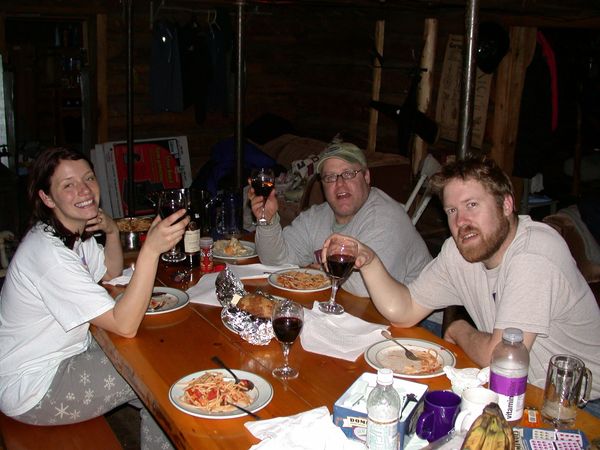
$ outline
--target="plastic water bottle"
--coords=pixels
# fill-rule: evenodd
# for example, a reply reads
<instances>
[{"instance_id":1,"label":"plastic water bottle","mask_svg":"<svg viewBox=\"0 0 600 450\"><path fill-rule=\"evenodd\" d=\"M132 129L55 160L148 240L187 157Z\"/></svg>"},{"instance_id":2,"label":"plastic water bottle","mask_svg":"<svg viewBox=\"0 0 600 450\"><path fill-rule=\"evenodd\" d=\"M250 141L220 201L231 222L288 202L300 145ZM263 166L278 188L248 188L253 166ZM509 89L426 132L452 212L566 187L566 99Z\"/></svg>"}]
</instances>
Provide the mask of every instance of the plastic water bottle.
<instances>
[{"instance_id":1,"label":"plastic water bottle","mask_svg":"<svg viewBox=\"0 0 600 450\"><path fill-rule=\"evenodd\" d=\"M527 385L527 379L529 363L529 353L523 342L523 331L517 328L506 328L503 333L503 339L495 348L492 354L490 369L490 389L499 395L499 405L507 421L516 422L520 420L523 414L525 393Z\"/></svg>"},{"instance_id":2,"label":"plastic water bottle","mask_svg":"<svg viewBox=\"0 0 600 450\"><path fill-rule=\"evenodd\" d=\"M377 377L377 385L370 393L367 400L367 414L368 418L366 447L371 450L397 450L399 445L398 425L400 409L400 398L393 386L393 373L391 369L384 368L378 370Z\"/></svg>"}]
</instances>

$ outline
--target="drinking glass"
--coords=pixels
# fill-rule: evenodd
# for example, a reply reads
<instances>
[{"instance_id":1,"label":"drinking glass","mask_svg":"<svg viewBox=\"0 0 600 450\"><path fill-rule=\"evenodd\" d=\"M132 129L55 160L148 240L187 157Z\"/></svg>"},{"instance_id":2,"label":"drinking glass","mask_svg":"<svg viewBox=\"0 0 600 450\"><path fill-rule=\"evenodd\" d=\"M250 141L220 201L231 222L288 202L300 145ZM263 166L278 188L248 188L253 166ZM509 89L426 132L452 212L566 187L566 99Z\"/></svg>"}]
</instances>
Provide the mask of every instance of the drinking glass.
<instances>
[{"instance_id":1,"label":"drinking glass","mask_svg":"<svg viewBox=\"0 0 600 450\"><path fill-rule=\"evenodd\" d=\"M189 198L187 189L173 189L161 191L158 198L158 212L163 219L181 209L187 209L189 205ZM175 263L183 261L186 257L185 253L181 252L176 244L171 250L161 255L162 260L168 263Z\"/></svg>"},{"instance_id":2,"label":"drinking glass","mask_svg":"<svg viewBox=\"0 0 600 450\"><path fill-rule=\"evenodd\" d=\"M290 348L300 333L303 323L304 310L302 305L288 300L285 300L278 303L274 309L272 316L272 325L275 336L280 343L282 348L284 359L284 365L273 370L272 374L276 377L283 380L297 378L299 374L298 370L289 366L289 354Z\"/></svg>"},{"instance_id":3,"label":"drinking glass","mask_svg":"<svg viewBox=\"0 0 600 450\"><path fill-rule=\"evenodd\" d=\"M318 305L320 310L326 313L339 315L343 313L344 309L341 305L337 304L335 298L339 287L346 279L350 274L354 266L358 250L357 244L353 241L338 237L331 240L327 251L326 262L324 266L331 279L331 293L329 301L325 302L320 302Z\"/></svg>"},{"instance_id":4,"label":"drinking glass","mask_svg":"<svg viewBox=\"0 0 600 450\"><path fill-rule=\"evenodd\" d=\"M550 423L556 428L569 428L573 425L579 407L584 407L589 399L592 383L592 375L590 371L580 359L573 355L552 355L548 366L542 411L542 417L545 421Z\"/></svg>"},{"instance_id":5,"label":"drinking glass","mask_svg":"<svg viewBox=\"0 0 600 450\"><path fill-rule=\"evenodd\" d=\"M268 168L256 168L251 173L251 185L254 190L256 195L263 197L263 204L261 216L256 223L259 225L266 225L267 221L264 214L267 199L274 187L274 173L272 169Z\"/></svg>"}]
</instances>

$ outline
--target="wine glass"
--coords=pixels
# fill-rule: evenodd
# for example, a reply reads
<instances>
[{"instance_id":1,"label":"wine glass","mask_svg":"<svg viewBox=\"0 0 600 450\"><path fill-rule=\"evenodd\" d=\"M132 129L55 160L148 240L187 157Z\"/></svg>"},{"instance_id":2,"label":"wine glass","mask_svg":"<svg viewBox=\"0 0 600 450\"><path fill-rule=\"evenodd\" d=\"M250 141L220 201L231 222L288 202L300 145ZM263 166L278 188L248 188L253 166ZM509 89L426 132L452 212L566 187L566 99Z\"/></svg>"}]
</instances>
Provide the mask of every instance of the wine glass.
<instances>
[{"instance_id":1,"label":"wine glass","mask_svg":"<svg viewBox=\"0 0 600 450\"><path fill-rule=\"evenodd\" d=\"M158 198L158 212L163 219L181 209L187 209L189 205L189 198L187 189L173 189L161 191ZM178 249L177 243L171 250L161 255L162 260L168 263L175 263L183 261L186 257L186 255Z\"/></svg>"},{"instance_id":2,"label":"wine glass","mask_svg":"<svg viewBox=\"0 0 600 450\"><path fill-rule=\"evenodd\" d=\"M263 204L261 216L256 223L259 225L267 225L267 221L265 217L265 208L267 199L274 187L274 173L272 169L268 168L256 168L251 173L251 185L254 190L256 195L263 197Z\"/></svg>"},{"instance_id":3,"label":"wine glass","mask_svg":"<svg viewBox=\"0 0 600 450\"><path fill-rule=\"evenodd\" d=\"M339 287L346 279L350 274L354 266L358 250L356 242L343 238L337 237L332 239L327 249L325 268L331 279L331 293L329 301L318 303L319 308L322 312L339 315L343 313L344 309L341 305L337 304L335 298Z\"/></svg>"},{"instance_id":4,"label":"wine glass","mask_svg":"<svg viewBox=\"0 0 600 450\"><path fill-rule=\"evenodd\" d=\"M287 300L285 300L278 303L274 309L272 316L272 325L275 336L281 345L285 362L283 366L273 369L272 374L278 378L284 380L298 378L299 371L289 366L289 354L290 348L298 336L302 328L304 312L303 306L297 303Z\"/></svg>"}]
</instances>

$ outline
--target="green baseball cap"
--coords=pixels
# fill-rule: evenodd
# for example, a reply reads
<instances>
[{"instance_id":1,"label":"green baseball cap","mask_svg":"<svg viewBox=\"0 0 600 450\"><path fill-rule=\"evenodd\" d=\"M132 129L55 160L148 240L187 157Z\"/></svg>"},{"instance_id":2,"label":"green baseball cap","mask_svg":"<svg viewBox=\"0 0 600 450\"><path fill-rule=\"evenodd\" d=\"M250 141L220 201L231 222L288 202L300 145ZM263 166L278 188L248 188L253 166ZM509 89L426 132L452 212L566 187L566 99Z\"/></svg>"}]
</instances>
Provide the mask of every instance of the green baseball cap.
<instances>
[{"instance_id":1,"label":"green baseball cap","mask_svg":"<svg viewBox=\"0 0 600 450\"><path fill-rule=\"evenodd\" d=\"M332 143L322 152L316 166L316 172L320 174L322 166L325 160L332 158L339 158L351 163L358 163L363 167L367 167L367 161L364 152L354 144L346 142L342 142L338 143Z\"/></svg>"}]
</instances>

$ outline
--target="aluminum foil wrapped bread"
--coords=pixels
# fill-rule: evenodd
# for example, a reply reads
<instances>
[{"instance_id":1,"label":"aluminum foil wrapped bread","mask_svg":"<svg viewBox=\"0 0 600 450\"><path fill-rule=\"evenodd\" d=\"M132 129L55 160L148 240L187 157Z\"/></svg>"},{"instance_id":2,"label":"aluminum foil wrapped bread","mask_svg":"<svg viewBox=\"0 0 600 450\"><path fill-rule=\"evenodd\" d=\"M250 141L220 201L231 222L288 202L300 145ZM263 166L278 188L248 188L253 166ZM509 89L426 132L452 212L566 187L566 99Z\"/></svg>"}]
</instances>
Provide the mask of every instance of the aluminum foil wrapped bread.
<instances>
[{"instance_id":1,"label":"aluminum foil wrapped bread","mask_svg":"<svg viewBox=\"0 0 600 450\"><path fill-rule=\"evenodd\" d=\"M227 268L218 275L216 282L216 295L223 307L221 314L222 321L229 330L238 334L245 340L255 345L267 345L274 336L271 321L271 317L275 302L280 299L260 292L249 293L244 290L243 283Z\"/></svg>"}]
</instances>

